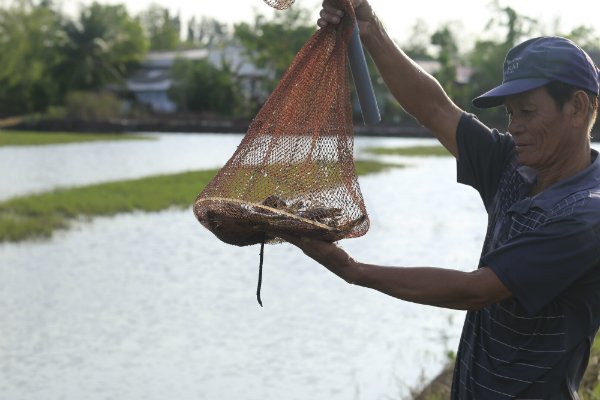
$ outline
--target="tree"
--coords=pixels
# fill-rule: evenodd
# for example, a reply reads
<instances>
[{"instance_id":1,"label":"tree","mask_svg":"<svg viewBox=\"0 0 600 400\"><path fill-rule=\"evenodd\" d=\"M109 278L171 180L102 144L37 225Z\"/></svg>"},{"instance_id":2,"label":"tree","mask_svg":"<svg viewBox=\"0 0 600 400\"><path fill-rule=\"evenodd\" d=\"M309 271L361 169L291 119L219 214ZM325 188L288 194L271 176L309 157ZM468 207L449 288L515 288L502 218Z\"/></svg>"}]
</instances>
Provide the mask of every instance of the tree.
<instances>
[{"instance_id":1,"label":"tree","mask_svg":"<svg viewBox=\"0 0 600 400\"><path fill-rule=\"evenodd\" d=\"M275 12L273 20L268 21L264 15L256 15L253 26L247 23L242 23L234 25L234 37L245 49L246 54L257 67L273 72L273 79L266 81L265 91L270 92L290 65L299 50L315 31L314 24L309 17L310 13L306 9L294 8L281 12Z\"/></svg>"},{"instance_id":2,"label":"tree","mask_svg":"<svg viewBox=\"0 0 600 400\"><path fill-rule=\"evenodd\" d=\"M95 2L80 12L79 19L75 21L68 21L65 25L66 42L62 49L64 57L63 63L57 68L56 75L60 77L65 93L72 90L98 90L103 88L108 84L121 82L143 57L147 50L148 44L143 34L140 24L129 16L123 5L103 5Z\"/></svg>"},{"instance_id":3,"label":"tree","mask_svg":"<svg viewBox=\"0 0 600 400\"><path fill-rule=\"evenodd\" d=\"M514 47L519 42L525 37L529 36L538 28L538 21L527 16L518 15L514 9L508 6L504 7L500 6L499 0L494 0L492 3L492 7L497 15L491 18L486 27L486 30L493 30L497 29L506 31L506 35L503 43L510 48Z\"/></svg>"},{"instance_id":4,"label":"tree","mask_svg":"<svg viewBox=\"0 0 600 400\"><path fill-rule=\"evenodd\" d=\"M418 19L412 27L411 32L406 43L401 46L403 50L411 59L418 60L432 60L433 58L430 53L430 46L431 42L426 23L423 19Z\"/></svg>"},{"instance_id":5,"label":"tree","mask_svg":"<svg viewBox=\"0 0 600 400\"><path fill-rule=\"evenodd\" d=\"M455 84L456 73L459 59L458 48L455 37L449 25L444 25L435 32L431 38L431 44L438 47L438 49L436 58L440 65L440 69L435 74L437 79L449 95L451 97L455 96L454 90Z\"/></svg>"},{"instance_id":6,"label":"tree","mask_svg":"<svg viewBox=\"0 0 600 400\"><path fill-rule=\"evenodd\" d=\"M0 115L20 114L46 110L46 107L59 101L59 84L53 79L52 71L61 62L62 57L58 48L64 41L64 37L60 28L61 17L53 8L51 2L45 1L38 3L32 0L15 0L10 7L0 8L0 74Z\"/></svg>"},{"instance_id":7,"label":"tree","mask_svg":"<svg viewBox=\"0 0 600 400\"><path fill-rule=\"evenodd\" d=\"M226 65L220 69L211 64L208 60L195 60L177 59L172 68L172 75L174 82L169 92L169 96L174 100L180 110L195 112L207 112L225 116L235 116L245 100L230 68Z\"/></svg>"},{"instance_id":8,"label":"tree","mask_svg":"<svg viewBox=\"0 0 600 400\"><path fill-rule=\"evenodd\" d=\"M597 35L594 28L590 27L582 26L578 26L569 33L561 36L569 38L583 48L588 52L600 52L600 36Z\"/></svg>"},{"instance_id":9,"label":"tree","mask_svg":"<svg viewBox=\"0 0 600 400\"><path fill-rule=\"evenodd\" d=\"M470 66L474 69L468 97L472 98L493 88L502 80L502 68L507 52L519 42L537 29L537 21L532 18L518 15L515 10L510 7L501 7L497 0L492 3L495 8L497 15L488 22L486 30L496 32L504 32L504 39L478 39L468 59ZM504 112L500 109L490 109L477 112L481 118L495 124L504 119ZM468 104L469 108L473 106Z\"/></svg>"},{"instance_id":10,"label":"tree","mask_svg":"<svg viewBox=\"0 0 600 400\"><path fill-rule=\"evenodd\" d=\"M170 11L166 8L153 4L144 12L139 15L139 20L149 41L151 50L176 50L181 44L180 36L181 24L179 16L171 16Z\"/></svg>"},{"instance_id":11,"label":"tree","mask_svg":"<svg viewBox=\"0 0 600 400\"><path fill-rule=\"evenodd\" d=\"M465 82L459 82L457 78L458 69L463 66L463 58L459 52L458 41L456 37L457 27L449 24L444 24L431 36L431 44L437 48L437 52L435 59L439 64L439 69L434 74L437 79L444 88L446 92L458 106L464 109L470 107L471 91Z\"/></svg>"},{"instance_id":12,"label":"tree","mask_svg":"<svg viewBox=\"0 0 600 400\"><path fill-rule=\"evenodd\" d=\"M221 46L227 43L231 40L231 34L227 25L213 18L203 17L198 22L193 16L188 22L187 43L192 46L196 46L210 49L217 46Z\"/></svg>"}]
</instances>

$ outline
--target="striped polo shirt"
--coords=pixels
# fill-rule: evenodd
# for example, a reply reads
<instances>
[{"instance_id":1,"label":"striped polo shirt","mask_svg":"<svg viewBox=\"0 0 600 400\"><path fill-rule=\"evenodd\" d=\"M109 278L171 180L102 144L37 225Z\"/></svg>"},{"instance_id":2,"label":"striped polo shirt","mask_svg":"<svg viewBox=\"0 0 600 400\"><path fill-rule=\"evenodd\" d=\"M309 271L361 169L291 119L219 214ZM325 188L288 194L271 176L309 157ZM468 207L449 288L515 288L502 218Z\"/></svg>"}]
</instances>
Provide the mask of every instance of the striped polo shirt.
<instances>
[{"instance_id":1,"label":"striped polo shirt","mask_svg":"<svg viewBox=\"0 0 600 400\"><path fill-rule=\"evenodd\" d=\"M600 323L600 160L596 151L592 152L593 164L574 176L559 182L533 197L528 195L535 180L535 171L518 163L513 138L486 127L471 114L463 114L457 132L459 155L457 166L457 181L474 187L480 194L488 214L488 226L479 266L489 266L513 294L511 298L476 311L467 312L456 360L451 399L461 400L528 399L578 399L576 391L588 361L591 344Z\"/></svg>"}]
</instances>

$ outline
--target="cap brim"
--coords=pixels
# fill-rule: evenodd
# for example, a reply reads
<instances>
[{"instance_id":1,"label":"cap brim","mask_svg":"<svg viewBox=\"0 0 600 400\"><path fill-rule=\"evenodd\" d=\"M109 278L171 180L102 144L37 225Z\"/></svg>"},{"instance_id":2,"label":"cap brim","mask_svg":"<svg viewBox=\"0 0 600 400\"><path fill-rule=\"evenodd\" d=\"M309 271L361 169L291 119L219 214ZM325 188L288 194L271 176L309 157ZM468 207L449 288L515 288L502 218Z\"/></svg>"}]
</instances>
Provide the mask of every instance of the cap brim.
<instances>
[{"instance_id":1,"label":"cap brim","mask_svg":"<svg viewBox=\"0 0 600 400\"><path fill-rule=\"evenodd\" d=\"M507 82L502 84L495 88L472 100L473 106L480 108L489 108L498 106L503 104L505 97L521 93L541 87L550 82L550 80L544 78L544 79L537 78L535 79L520 79Z\"/></svg>"}]
</instances>

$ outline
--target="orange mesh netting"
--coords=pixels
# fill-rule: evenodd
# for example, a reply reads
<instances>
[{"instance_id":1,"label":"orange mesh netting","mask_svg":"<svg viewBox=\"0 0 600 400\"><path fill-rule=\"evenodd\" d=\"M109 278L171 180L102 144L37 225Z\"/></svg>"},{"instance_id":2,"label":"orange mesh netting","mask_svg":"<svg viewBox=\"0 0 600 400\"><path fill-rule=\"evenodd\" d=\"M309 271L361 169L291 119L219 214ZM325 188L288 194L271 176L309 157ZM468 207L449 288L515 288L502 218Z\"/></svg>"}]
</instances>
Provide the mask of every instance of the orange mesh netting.
<instances>
[{"instance_id":1,"label":"orange mesh netting","mask_svg":"<svg viewBox=\"0 0 600 400\"><path fill-rule=\"evenodd\" d=\"M273 92L251 123L245 136L232 157L198 196L194 205L194 212L198 220L221 240L227 243L240 246L281 241L278 234L313 237L331 241L364 235L368 231L369 223L353 164L353 126L347 62L347 51L355 20L354 12L348 0L340 0L339 5L349 17L337 26L330 25L317 31L301 49Z\"/></svg>"},{"instance_id":2,"label":"orange mesh netting","mask_svg":"<svg viewBox=\"0 0 600 400\"><path fill-rule=\"evenodd\" d=\"M272 7L281 10L289 8L295 1L296 0L265 0L263 1Z\"/></svg>"}]
</instances>

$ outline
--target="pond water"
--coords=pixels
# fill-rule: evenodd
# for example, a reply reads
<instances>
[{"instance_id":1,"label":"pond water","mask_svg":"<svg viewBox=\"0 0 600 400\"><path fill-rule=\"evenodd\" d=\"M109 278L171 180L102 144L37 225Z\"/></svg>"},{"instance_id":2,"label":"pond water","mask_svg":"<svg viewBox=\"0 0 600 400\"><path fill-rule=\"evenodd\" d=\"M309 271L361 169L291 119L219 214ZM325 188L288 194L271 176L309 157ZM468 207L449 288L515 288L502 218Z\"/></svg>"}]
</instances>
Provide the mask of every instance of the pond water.
<instances>
[{"instance_id":1,"label":"pond water","mask_svg":"<svg viewBox=\"0 0 600 400\"><path fill-rule=\"evenodd\" d=\"M261 308L255 300L259 246L240 248L223 244L197 223L190 208L150 213L135 213L78 222L72 230L57 233L51 240L0 245L0 398L15 400L77 399L180 400L408 399L411 390L437 375L446 360L446 352L456 349L464 313L403 302L373 291L346 284L287 244L266 246ZM476 265L485 227L485 214L475 190L455 183L454 159L429 157L417 158L388 157L384 159L410 163L410 167L358 178L372 222L370 231L364 237L340 242L358 260L389 265L428 265L470 270ZM94 143L0 149L0 187L3 198L68 185L73 185L219 166L227 160L241 139L241 135L154 134L156 141ZM429 140L356 138L357 158L365 146L392 146L433 143Z\"/></svg>"},{"instance_id":2,"label":"pond water","mask_svg":"<svg viewBox=\"0 0 600 400\"><path fill-rule=\"evenodd\" d=\"M147 175L180 172L195 169L219 167L229 158L241 140L242 135L226 135L160 134L146 133L142 136L148 136L156 140L144 140L78 143L29 147L14 146L0 147L0 200L21 194L49 190L57 186L83 185L87 184L120 179L136 178Z\"/></svg>"}]
</instances>

